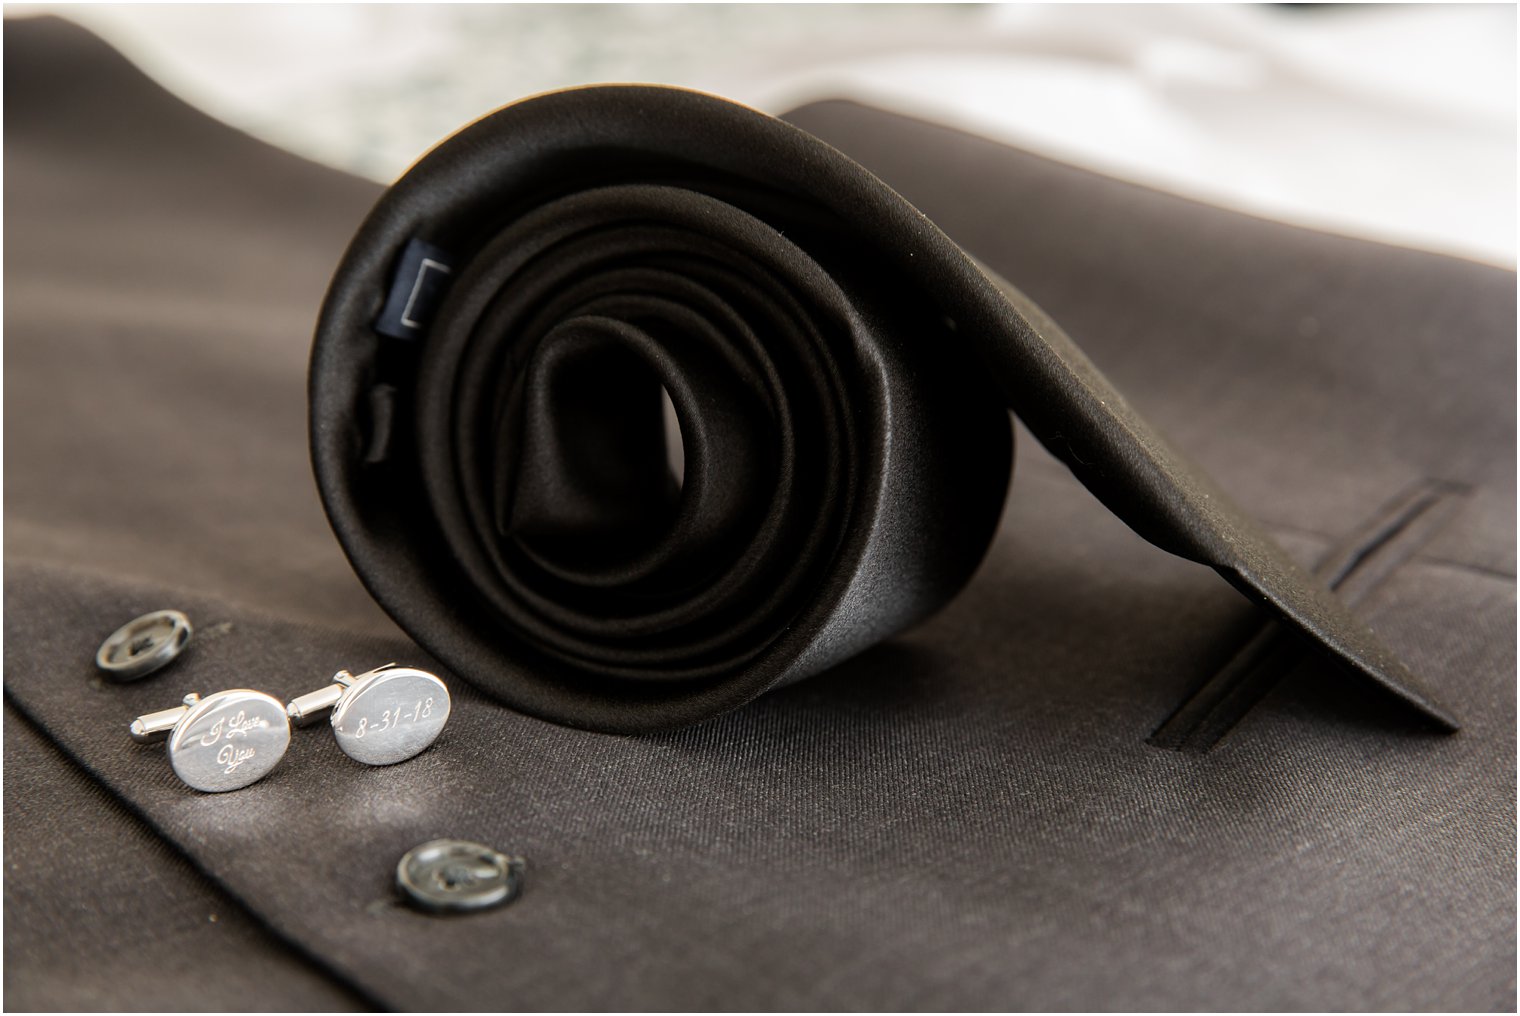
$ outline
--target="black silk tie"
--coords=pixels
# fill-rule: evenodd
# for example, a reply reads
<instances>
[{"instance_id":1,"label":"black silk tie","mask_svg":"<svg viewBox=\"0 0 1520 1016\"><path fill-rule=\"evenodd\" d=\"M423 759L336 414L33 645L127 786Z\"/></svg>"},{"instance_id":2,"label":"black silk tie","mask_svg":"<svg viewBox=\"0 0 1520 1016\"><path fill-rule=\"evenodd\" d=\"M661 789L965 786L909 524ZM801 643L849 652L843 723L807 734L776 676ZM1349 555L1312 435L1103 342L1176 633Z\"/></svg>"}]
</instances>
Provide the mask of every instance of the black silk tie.
<instances>
[{"instance_id":1,"label":"black silk tie","mask_svg":"<svg viewBox=\"0 0 1520 1016\"><path fill-rule=\"evenodd\" d=\"M317 329L310 378L312 454L324 505L351 562L373 596L420 644L464 678L513 707L558 722L607 731L641 732L696 722L835 664L926 617L960 591L985 552L999 518L1013 463L1009 408L1114 513L1156 546L1213 568L1339 660L1449 730L1457 724L1368 630L1135 413L1071 340L1021 293L977 263L877 178L813 136L751 109L682 89L620 85L569 90L519 102L473 124L428 154L380 199L337 269ZM667 465L666 397L680 426L681 475Z\"/></svg>"}]
</instances>

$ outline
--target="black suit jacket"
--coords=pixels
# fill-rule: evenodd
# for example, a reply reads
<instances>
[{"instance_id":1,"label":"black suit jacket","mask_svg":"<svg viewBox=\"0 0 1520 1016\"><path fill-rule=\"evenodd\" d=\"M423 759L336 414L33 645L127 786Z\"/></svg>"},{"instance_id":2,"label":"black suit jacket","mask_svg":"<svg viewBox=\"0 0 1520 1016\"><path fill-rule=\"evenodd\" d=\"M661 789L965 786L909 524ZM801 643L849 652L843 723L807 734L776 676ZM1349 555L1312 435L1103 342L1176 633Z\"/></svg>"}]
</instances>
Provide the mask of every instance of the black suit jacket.
<instances>
[{"instance_id":1,"label":"black suit jacket","mask_svg":"<svg viewBox=\"0 0 1520 1016\"><path fill-rule=\"evenodd\" d=\"M182 105L78 28L45 20L6 23L5 1001L8 1008L1514 1008L1515 278L1511 272L1264 222L1101 177L945 128L846 102L817 103L788 116L877 173L1061 322L1126 393L1308 565L1348 552L1360 565L1343 595L1466 721L1457 735L1431 735L1360 690L1309 679L1328 662L1296 653L1250 657L1261 617L1209 570L1156 551L1110 515L1055 461L1026 439L995 545L966 591L931 621L820 676L694 728L638 738L589 734L511 713L447 673L457 710L435 747L400 767L353 764L322 730L297 733L285 762L263 782L231 795L196 795L125 732L130 718L197 692L251 686L285 698L317 688L336 668L430 662L366 598L324 523L306 462L304 377L312 324L329 272L379 188L258 143ZM464 917L427 916L399 904L391 879L401 853L433 837L471 838L528 858L526 892L512 906ZM171 669L135 685L105 683L91 666L95 646L123 620L161 606L186 610L198 625L194 645ZM1191 694L1218 686L1250 703L1159 738L1155 732Z\"/></svg>"}]
</instances>

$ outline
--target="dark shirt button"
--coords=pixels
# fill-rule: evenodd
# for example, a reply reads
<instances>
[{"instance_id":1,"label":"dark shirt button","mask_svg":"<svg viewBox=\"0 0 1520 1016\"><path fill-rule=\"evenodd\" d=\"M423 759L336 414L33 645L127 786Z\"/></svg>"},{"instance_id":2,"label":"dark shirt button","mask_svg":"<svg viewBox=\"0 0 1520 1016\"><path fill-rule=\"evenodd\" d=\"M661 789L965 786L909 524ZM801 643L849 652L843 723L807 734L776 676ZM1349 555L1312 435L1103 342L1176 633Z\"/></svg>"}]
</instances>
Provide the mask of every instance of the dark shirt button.
<instances>
[{"instance_id":1,"label":"dark shirt button","mask_svg":"<svg viewBox=\"0 0 1520 1016\"><path fill-rule=\"evenodd\" d=\"M186 615L176 610L160 610L134 619L110 635L99 648L95 660L98 668L116 681L133 681L148 676L169 664L181 653L191 638L192 628Z\"/></svg>"},{"instance_id":2,"label":"dark shirt button","mask_svg":"<svg viewBox=\"0 0 1520 1016\"><path fill-rule=\"evenodd\" d=\"M397 886L413 905L430 912L445 913L486 909L510 902L519 894L525 862L520 857L510 857L478 843L440 838L423 844L405 854L397 867Z\"/></svg>"}]
</instances>

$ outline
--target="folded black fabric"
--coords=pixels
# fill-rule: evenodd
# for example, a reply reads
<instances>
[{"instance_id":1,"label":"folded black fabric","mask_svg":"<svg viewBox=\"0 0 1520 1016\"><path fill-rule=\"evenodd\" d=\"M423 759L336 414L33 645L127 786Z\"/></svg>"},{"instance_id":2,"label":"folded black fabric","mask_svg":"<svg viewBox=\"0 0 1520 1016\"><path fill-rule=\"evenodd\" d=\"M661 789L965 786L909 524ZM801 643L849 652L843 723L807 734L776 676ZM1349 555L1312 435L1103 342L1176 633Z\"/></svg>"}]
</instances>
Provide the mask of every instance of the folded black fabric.
<instances>
[{"instance_id":1,"label":"folded black fabric","mask_svg":"<svg viewBox=\"0 0 1520 1016\"><path fill-rule=\"evenodd\" d=\"M1009 478L1008 406L1100 499L1148 540L1217 570L1358 670L1450 730L1456 724L1394 656L1132 410L1074 343L1017 289L978 266L920 213L864 169L798 128L717 98L672 88L604 85L539 96L482 119L431 152L379 201L338 270L319 327L311 368L313 459L330 518L365 585L410 635L480 687L528 713L588 728L632 733L694 722L836 664L930 614L961 588L989 545ZM671 398L684 443L683 483L667 470L661 389Z\"/></svg>"}]
</instances>

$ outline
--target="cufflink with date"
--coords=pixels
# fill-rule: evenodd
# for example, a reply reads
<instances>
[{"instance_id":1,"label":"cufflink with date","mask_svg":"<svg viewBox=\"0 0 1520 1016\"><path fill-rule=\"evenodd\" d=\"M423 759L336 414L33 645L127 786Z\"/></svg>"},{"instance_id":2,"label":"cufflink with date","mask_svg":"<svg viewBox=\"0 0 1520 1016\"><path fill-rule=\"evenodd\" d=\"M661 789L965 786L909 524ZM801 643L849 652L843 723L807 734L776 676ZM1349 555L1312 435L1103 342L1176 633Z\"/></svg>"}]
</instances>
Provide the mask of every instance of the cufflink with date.
<instances>
[{"instance_id":1,"label":"cufflink with date","mask_svg":"<svg viewBox=\"0 0 1520 1016\"><path fill-rule=\"evenodd\" d=\"M276 697L248 689L233 689L202 697L194 693L184 696L183 705L137 717L129 726L133 740L145 744L168 740L167 753L173 771L187 785L210 794L243 788L266 776L284 756L290 742L290 727L284 706Z\"/></svg>"},{"instance_id":2,"label":"cufflink with date","mask_svg":"<svg viewBox=\"0 0 1520 1016\"><path fill-rule=\"evenodd\" d=\"M340 748L354 760L370 765L388 765L405 761L425 750L440 734L450 714L451 702L447 688L438 677L425 671L389 664L355 676L344 670L337 671L330 686L291 700L286 711L291 722L298 727L315 723L325 711L331 710L330 722Z\"/></svg>"}]
</instances>

